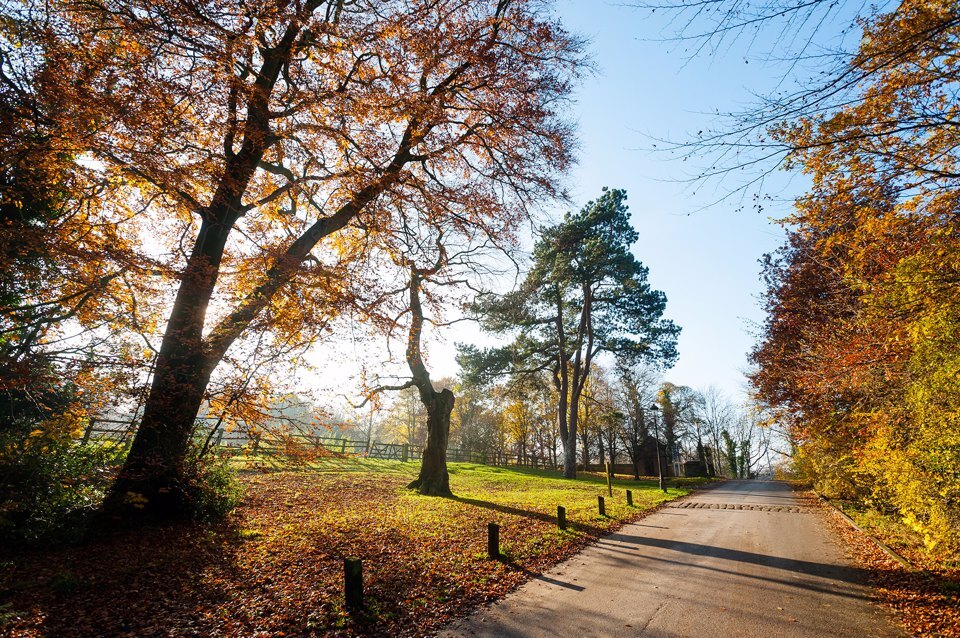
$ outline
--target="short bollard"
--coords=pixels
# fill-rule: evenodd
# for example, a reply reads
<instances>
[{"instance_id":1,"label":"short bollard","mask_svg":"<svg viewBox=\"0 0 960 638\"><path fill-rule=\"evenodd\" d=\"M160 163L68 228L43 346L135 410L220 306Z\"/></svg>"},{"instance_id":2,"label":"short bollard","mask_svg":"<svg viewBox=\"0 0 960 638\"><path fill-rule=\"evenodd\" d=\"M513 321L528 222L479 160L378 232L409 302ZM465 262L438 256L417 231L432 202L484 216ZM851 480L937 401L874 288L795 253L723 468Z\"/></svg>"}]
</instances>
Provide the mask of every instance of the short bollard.
<instances>
[{"instance_id":1,"label":"short bollard","mask_svg":"<svg viewBox=\"0 0 960 638\"><path fill-rule=\"evenodd\" d=\"M566 530L566 509L562 506L557 506L557 516L558 528L561 530Z\"/></svg>"},{"instance_id":2,"label":"short bollard","mask_svg":"<svg viewBox=\"0 0 960 638\"><path fill-rule=\"evenodd\" d=\"M633 499L632 490L626 490L626 495L627 505L632 507L633 505Z\"/></svg>"},{"instance_id":3,"label":"short bollard","mask_svg":"<svg viewBox=\"0 0 960 638\"><path fill-rule=\"evenodd\" d=\"M598 496L598 508L600 516L606 516L605 511L605 506L604 497L602 496Z\"/></svg>"},{"instance_id":4,"label":"short bollard","mask_svg":"<svg viewBox=\"0 0 960 638\"><path fill-rule=\"evenodd\" d=\"M494 523L488 523L488 555L490 559L500 559L499 538L499 533L500 529L498 524Z\"/></svg>"},{"instance_id":5,"label":"short bollard","mask_svg":"<svg viewBox=\"0 0 960 638\"><path fill-rule=\"evenodd\" d=\"M344 558L344 579L345 605L347 609L353 611L363 609L362 560L355 558Z\"/></svg>"}]
</instances>

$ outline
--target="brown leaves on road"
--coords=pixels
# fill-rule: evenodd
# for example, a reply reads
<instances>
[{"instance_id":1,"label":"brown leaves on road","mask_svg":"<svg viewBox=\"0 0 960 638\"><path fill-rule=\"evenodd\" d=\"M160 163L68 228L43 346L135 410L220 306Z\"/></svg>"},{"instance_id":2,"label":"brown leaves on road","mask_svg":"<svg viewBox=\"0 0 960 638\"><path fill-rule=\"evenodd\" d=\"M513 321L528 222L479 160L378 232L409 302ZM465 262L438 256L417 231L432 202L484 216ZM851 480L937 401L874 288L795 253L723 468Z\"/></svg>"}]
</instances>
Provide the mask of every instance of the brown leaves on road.
<instances>
[{"instance_id":1,"label":"brown leaves on road","mask_svg":"<svg viewBox=\"0 0 960 638\"><path fill-rule=\"evenodd\" d=\"M876 588L880 602L895 611L899 619L913 637L960 638L960 569L920 569L914 572L910 572L883 552L868 536L852 527L833 512L828 505L820 504L829 525L843 541L844 546L856 562L864 566L870 575L871 584ZM809 504L819 504L818 500L808 494L805 500Z\"/></svg>"}]
</instances>

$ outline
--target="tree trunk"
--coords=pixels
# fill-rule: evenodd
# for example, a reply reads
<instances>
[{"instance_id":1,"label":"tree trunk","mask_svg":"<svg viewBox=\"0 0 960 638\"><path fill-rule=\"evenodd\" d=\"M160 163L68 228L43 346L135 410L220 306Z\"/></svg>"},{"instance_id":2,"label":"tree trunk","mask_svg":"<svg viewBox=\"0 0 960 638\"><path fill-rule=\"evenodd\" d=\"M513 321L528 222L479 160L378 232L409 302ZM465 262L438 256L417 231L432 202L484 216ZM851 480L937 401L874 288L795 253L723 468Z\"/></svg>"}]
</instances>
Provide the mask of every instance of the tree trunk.
<instances>
[{"instance_id":1,"label":"tree trunk","mask_svg":"<svg viewBox=\"0 0 960 638\"><path fill-rule=\"evenodd\" d=\"M577 423L569 408L567 393L567 387L565 379L563 383L557 383L558 389L560 395L557 410L557 416L563 455L563 477L568 478L576 478L577 468Z\"/></svg>"},{"instance_id":2,"label":"tree trunk","mask_svg":"<svg viewBox=\"0 0 960 638\"><path fill-rule=\"evenodd\" d=\"M185 485L184 464L194 426L213 367L204 352L203 331L207 307L213 292L231 223L209 221L209 217L202 224L181 280L157 359L151 388L144 407L144 414L124 464L104 504L105 512L120 517L176 518L187 513L189 504L189 486Z\"/></svg>"},{"instance_id":3,"label":"tree trunk","mask_svg":"<svg viewBox=\"0 0 960 638\"><path fill-rule=\"evenodd\" d=\"M418 490L420 494L435 496L452 496L449 484L449 476L446 464L446 453L449 439L450 417L455 401L455 396L448 388L437 393L432 390L424 402L428 416L427 426L428 432L426 447L423 452L421 468L418 478L409 484L408 488Z\"/></svg>"},{"instance_id":4,"label":"tree trunk","mask_svg":"<svg viewBox=\"0 0 960 638\"><path fill-rule=\"evenodd\" d=\"M589 438L589 432L584 428L581 432L581 437L578 444L581 448L581 464L584 470L587 471L589 467L590 461Z\"/></svg>"},{"instance_id":5,"label":"tree trunk","mask_svg":"<svg viewBox=\"0 0 960 638\"><path fill-rule=\"evenodd\" d=\"M420 474L407 488L418 490L421 494L436 496L452 496L446 462L450 428L450 417L456 401L453 392L445 388L439 393L435 391L422 358L420 343L424 318L420 298L420 290L424 276L435 274L443 265L445 254L441 249L441 255L436 265L431 270L421 270L410 264L409 300L411 315L411 323L408 336L406 359L413 378L411 384L418 388L420 398L427 411L427 444L423 452Z\"/></svg>"},{"instance_id":6,"label":"tree trunk","mask_svg":"<svg viewBox=\"0 0 960 638\"><path fill-rule=\"evenodd\" d=\"M185 461L196 418L202 403L206 382L202 369L180 366L175 373L169 373L178 380L158 384L162 399L147 403L143 420L134 439L123 467L104 504L104 510L113 515L123 517L169 519L182 517L189 513L190 489L186 482ZM185 378L194 375L193 379Z\"/></svg>"},{"instance_id":7,"label":"tree trunk","mask_svg":"<svg viewBox=\"0 0 960 638\"><path fill-rule=\"evenodd\" d=\"M573 442L566 440L563 442L564 464L563 477L568 478L575 479L577 474L577 462L576 437L574 432L574 436L569 437Z\"/></svg>"}]
</instances>

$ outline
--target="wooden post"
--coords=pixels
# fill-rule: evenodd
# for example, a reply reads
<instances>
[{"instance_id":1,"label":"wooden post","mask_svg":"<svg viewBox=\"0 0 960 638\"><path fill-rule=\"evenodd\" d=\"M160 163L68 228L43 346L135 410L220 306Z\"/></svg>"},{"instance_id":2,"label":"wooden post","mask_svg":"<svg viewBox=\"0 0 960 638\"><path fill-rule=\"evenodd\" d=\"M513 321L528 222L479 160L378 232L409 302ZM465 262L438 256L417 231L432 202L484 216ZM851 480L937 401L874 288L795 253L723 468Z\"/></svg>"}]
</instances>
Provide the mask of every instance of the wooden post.
<instances>
[{"instance_id":1,"label":"wooden post","mask_svg":"<svg viewBox=\"0 0 960 638\"><path fill-rule=\"evenodd\" d=\"M606 516L605 511L605 504L603 495L598 495L598 508L600 516Z\"/></svg>"},{"instance_id":2,"label":"wooden post","mask_svg":"<svg viewBox=\"0 0 960 638\"><path fill-rule=\"evenodd\" d=\"M558 528L561 530L566 530L566 509L562 506L557 506L557 514Z\"/></svg>"},{"instance_id":3,"label":"wooden post","mask_svg":"<svg viewBox=\"0 0 960 638\"><path fill-rule=\"evenodd\" d=\"M344 558L344 581L345 603L346 608L351 611L361 610L363 606L362 560L355 558Z\"/></svg>"},{"instance_id":4,"label":"wooden post","mask_svg":"<svg viewBox=\"0 0 960 638\"><path fill-rule=\"evenodd\" d=\"M82 445L86 445L88 443L94 429L96 421L94 418L90 418L89 421L88 426L85 428L81 443Z\"/></svg>"},{"instance_id":5,"label":"wooden post","mask_svg":"<svg viewBox=\"0 0 960 638\"><path fill-rule=\"evenodd\" d=\"M608 495L612 497L612 479L610 463L606 461L605 466L608 491Z\"/></svg>"},{"instance_id":6,"label":"wooden post","mask_svg":"<svg viewBox=\"0 0 960 638\"><path fill-rule=\"evenodd\" d=\"M492 522L488 524L488 557L495 560L500 558L499 539L499 533L500 529L498 524Z\"/></svg>"},{"instance_id":7,"label":"wooden post","mask_svg":"<svg viewBox=\"0 0 960 638\"><path fill-rule=\"evenodd\" d=\"M406 463L409 459L409 444L405 443L402 446L402 461Z\"/></svg>"},{"instance_id":8,"label":"wooden post","mask_svg":"<svg viewBox=\"0 0 960 638\"><path fill-rule=\"evenodd\" d=\"M344 457L346 450L347 439L348 438L344 437L341 440L340 451L340 455Z\"/></svg>"},{"instance_id":9,"label":"wooden post","mask_svg":"<svg viewBox=\"0 0 960 638\"><path fill-rule=\"evenodd\" d=\"M633 505L633 499L632 490L627 489L629 490L626 490L626 495L627 505L632 507Z\"/></svg>"}]
</instances>

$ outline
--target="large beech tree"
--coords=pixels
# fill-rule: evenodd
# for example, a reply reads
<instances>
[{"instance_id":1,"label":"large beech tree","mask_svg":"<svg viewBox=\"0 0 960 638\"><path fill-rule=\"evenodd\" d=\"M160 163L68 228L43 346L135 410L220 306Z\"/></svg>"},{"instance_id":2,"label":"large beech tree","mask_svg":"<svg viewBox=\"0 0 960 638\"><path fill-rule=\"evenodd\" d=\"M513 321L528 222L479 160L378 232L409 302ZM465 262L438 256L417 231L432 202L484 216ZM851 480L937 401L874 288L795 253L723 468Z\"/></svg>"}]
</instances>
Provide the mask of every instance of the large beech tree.
<instances>
[{"instance_id":1,"label":"large beech tree","mask_svg":"<svg viewBox=\"0 0 960 638\"><path fill-rule=\"evenodd\" d=\"M625 191L613 189L586 205L578 214L567 214L561 223L545 230L535 247L533 267L517 291L483 300L476 307L484 328L494 333L516 333L516 339L508 346L481 351L461 349L461 361L469 368L468 375L551 373L558 398L556 409L558 431L564 447L564 476L576 477L579 404L596 357L606 352L627 364L644 361L669 366L677 356L675 345L680 328L662 317L667 302L664 293L651 289L647 281L647 269L629 252L638 235L629 222Z\"/></svg>"},{"instance_id":2,"label":"large beech tree","mask_svg":"<svg viewBox=\"0 0 960 638\"><path fill-rule=\"evenodd\" d=\"M139 427L107 505L109 510L167 516L182 512L188 498L183 476L189 442L210 378L230 347L249 330L310 334L352 302L356 281L351 268L387 229L412 222L395 211L406 210L427 221L449 218L454 231L508 235L531 203L560 196L555 177L569 164L572 130L558 114L582 63L581 45L552 21L544 3L532 0L465 1L279 0L273 2L107 1L88 3L55 2L24 6L23 20L37 24L21 54L34 60L59 60L63 90L78 97L59 113L60 127L86 126L71 151L120 185L114 195L144 202L143 215L167 223L169 244L177 283Z\"/></svg>"}]
</instances>

